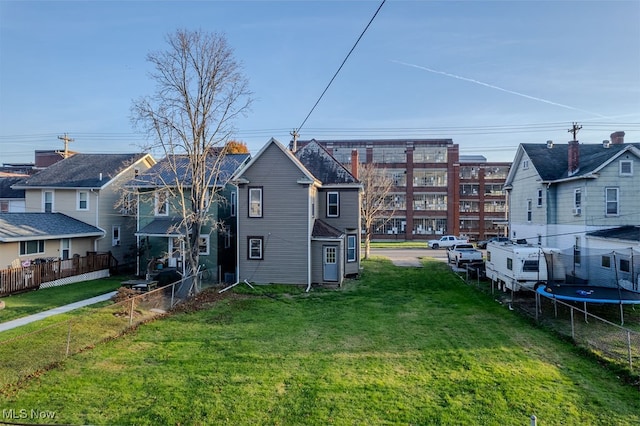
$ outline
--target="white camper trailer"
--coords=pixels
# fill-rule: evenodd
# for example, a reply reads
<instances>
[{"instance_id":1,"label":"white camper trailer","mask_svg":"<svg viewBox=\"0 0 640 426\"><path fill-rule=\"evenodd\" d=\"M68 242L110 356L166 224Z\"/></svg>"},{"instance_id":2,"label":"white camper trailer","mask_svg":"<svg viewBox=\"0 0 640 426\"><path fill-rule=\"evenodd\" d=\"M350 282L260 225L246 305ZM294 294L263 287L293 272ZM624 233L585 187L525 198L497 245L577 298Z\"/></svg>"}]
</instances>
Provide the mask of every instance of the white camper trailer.
<instances>
[{"instance_id":1,"label":"white camper trailer","mask_svg":"<svg viewBox=\"0 0 640 426\"><path fill-rule=\"evenodd\" d=\"M533 289L536 283L550 281L561 282L565 280L565 267L560 261L560 250L535 246L514 244L510 242L492 242L487 245L486 276L493 282L497 282L500 289L518 291L523 287Z\"/></svg>"}]
</instances>

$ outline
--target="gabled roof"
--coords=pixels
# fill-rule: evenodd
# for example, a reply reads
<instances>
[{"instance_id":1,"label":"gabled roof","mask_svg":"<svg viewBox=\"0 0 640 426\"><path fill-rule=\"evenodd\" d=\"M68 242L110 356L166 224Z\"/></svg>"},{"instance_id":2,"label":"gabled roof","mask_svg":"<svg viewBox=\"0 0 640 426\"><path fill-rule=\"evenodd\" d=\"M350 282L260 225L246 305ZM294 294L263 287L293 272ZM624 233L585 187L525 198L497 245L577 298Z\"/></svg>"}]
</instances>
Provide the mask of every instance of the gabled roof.
<instances>
[{"instance_id":1,"label":"gabled roof","mask_svg":"<svg viewBox=\"0 0 640 426\"><path fill-rule=\"evenodd\" d=\"M563 179L570 177L568 173L568 144L558 144L553 146L553 148L547 148L547 144L522 144L523 149L528 155L543 181L551 181ZM602 165L606 163L623 152L629 150L633 147L638 148L635 144L611 144L609 148L605 148L600 144L579 144L579 169L577 173L571 177L585 176L595 172L600 169Z\"/></svg>"},{"instance_id":2,"label":"gabled roof","mask_svg":"<svg viewBox=\"0 0 640 426\"><path fill-rule=\"evenodd\" d=\"M531 164L537 171L542 181L547 182L561 181L567 179L577 179L589 177L617 158L625 152L632 151L636 155L640 156L640 144L636 143L618 144L610 144L607 149L601 144L579 144L579 168L576 174L569 176L568 153L569 144L554 144L551 149L546 144L520 144L516 153L512 168L504 184L510 185L515 175L515 171L525 154L529 157Z\"/></svg>"},{"instance_id":3,"label":"gabled roof","mask_svg":"<svg viewBox=\"0 0 640 426\"><path fill-rule=\"evenodd\" d=\"M4 178L0 177L0 199L25 199L25 190L13 189L11 186L23 180L25 176L21 177L8 177Z\"/></svg>"},{"instance_id":4,"label":"gabled roof","mask_svg":"<svg viewBox=\"0 0 640 426\"><path fill-rule=\"evenodd\" d=\"M314 183L322 185L351 185L360 186L358 180L321 145L314 140L310 141L295 153L293 153L274 138L271 138L267 144L240 170L234 175L234 179L241 180L245 170L251 167L252 164L259 159L262 155L270 146L274 146L281 150L301 172L304 178L298 182L304 183Z\"/></svg>"},{"instance_id":5,"label":"gabled roof","mask_svg":"<svg viewBox=\"0 0 640 426\"><path fill-rule=\"evenodd\" d=\"M0 242L11 242L32 240L86 237L100 237L104 236L104 232L98 228L68 216L61 213L0 213Z\"/></svg>"},{"instance_id":6,"label":"gabled roof","mask_svg":"<svg viewBox=\"0 0 640 426\"><path fill-rule=\"evenodd\" d=\"M640 226L634 225L627 225L613 228L594 231L586 233L587 236L590 236L602 238L622 240L640 242Z\"/></svg>"},{"instance_id":7,"label":"gabled roof","mask_svg":"<svg viewBox=\"0 0 640 426\"><path fill-rule=\"evenodd\" d=\"M242 181L244 172L248 169L266 152L269 147L274 146L285 154L300 171L303 176L305 181L310 184L314 183L316 180L312 173L285 147L279 142L275 138L271 138L254 157L241 168L237 170L231 179L238 181Z\"/></svg>"},{"instance_id":8,"label":"gabled roof","mask_svg":"<svg viewBox=\"0 0 640 426\"><path fill-rule=\"evenodd\" d=\"M15 185L14 188L19 189L42 188L102 188L108 184L122 172L145 157L151 158L148 154L138 153L128 154L76 154L56 163Z\"/></svg>"},{"instance_id":9,"label":"gabled roof","mask_svg":"<svg viewBox=\"0 0 640 426\"><path fill-rule=\"evenodd\" d=\"M170 158L166 157L135 179L130 181L127 185L142 188L153 188L174 185L176 181L187 187L191 185L192 178L189 163L189 157L186 155L177 155ZM212 155L207 158L207 171L218 171L217 175L211 177L211 187L221 187L227 184L234 172L246 162L250 158L250 154L227 154L223 157Z\"/></svg>"},{"instance_id":10,"label":"gabled roof","mask_svg":"<svg viewBox=\"0 0 640 426\"><path fill-rule=\"evenodd\" d=\"M316 179L326 185L339 184L357 184L358 180L320 144L316 140L312 140L294 153L295 156Z\"/></svg>"}]
</instances>

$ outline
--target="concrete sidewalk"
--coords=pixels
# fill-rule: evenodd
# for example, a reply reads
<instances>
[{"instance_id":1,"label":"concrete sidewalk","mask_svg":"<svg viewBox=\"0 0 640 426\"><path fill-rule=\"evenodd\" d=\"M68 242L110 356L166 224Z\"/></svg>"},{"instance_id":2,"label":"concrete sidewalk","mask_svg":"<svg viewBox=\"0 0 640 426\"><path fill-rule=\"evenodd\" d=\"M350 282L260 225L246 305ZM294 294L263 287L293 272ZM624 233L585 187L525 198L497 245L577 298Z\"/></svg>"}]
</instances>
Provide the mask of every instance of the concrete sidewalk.
<instances>
[{"instance_id":1,"label":"concrete sidewalk","mask_svg":"<svg viewBox=\"0 0 640 426\"><path fill-rule=\"evenodd\" d=\"M35 314L5 322L6 323L0 323L0 332L8 330L53 316L59 314L64 313L86 306L108 300L114 296L118 291L114 291L102 295L65 305Z\"/></svg>"}]
</instances>

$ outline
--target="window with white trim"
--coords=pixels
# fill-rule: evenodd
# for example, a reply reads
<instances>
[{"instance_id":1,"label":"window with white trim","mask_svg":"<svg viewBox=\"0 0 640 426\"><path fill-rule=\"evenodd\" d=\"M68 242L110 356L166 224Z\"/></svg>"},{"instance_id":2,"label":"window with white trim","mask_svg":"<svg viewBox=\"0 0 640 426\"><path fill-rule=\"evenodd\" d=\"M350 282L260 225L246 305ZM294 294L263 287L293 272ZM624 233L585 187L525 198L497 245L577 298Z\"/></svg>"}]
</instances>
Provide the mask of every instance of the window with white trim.
<instances>
[{"instance_id":1,"label":"window with white trim","mask_svg":"<svg viewBox=\"0 0 640 426\"><path fill-rule=\"evenodd\" d=\"M339 217L339 192L327 192L327 217Z\"/></svg>"},{"instance_id":2,"label":"window with white trim","mask_svg":"<svg viewBox=\"0 0 640 426\"><path fill-rule=\"evenodd\" d=\"M263 187L250 187L248 191L248 196L249 198L248 203L249 209L248 213L249 217L253 217L258 218L263 217L263 207L262 203L263 197Z\"/></svg>"},{"instance_id":3,"label":"window with white trim","mask_svg":"<svg viewBox=\"0 0 640 426\"><path fill-rule=\"evenodd\" d=\"M169 198L167 190L162 190L155 193L155 199L154 212L155 216L168 216L169 208Z\"/></svg>"},{"instance_id":4,"label":"window with white trim","mask_svg":"<svg viewBox=\"0 0 640 426\"><path fill-rule=\"evenodd\" d=\"M248 241L248 251L247 256L249 260L263 260L263 237L251 236L247 237Z\"/></svg>"},{"instance_id":5,"label":"window with white trim","mask_svg":"<svg viewBox=\"0 0 640 426\"><path fill-rule=\"evenodd\" d=\"M90 210L89 209L89 195L88 191L83 191L79 190L78 192L77 190L77 210L82 211Z\"/></svg>"},{"instance_id":6,"label":"window with white trim","mask_svg":"<svg viewBox=\"0 0 640 426\"><path fill-rule=\"evenodd\" d=\"M523 170L528 170L529 168L529 160L527 159L528 160L523 160L522 165Z\"/></svg>"},{"instance_id":7,"label":"window with white trim","mask_svg":"<svg viewBox=\"0 0 640 426\"><path fill-rule=\"evenodd\" d=\"M235 192L231 192L230 195L230 214L231 218L236 216L237 204L237 193Z\"/></svg>"},{"instance_id":8,"label":"window with white trim","mask_svg":"<svg viewBox=\"0 0 640 426\"><path fill-rule=\"evenodd\" d=\"M620 160L619 165L619 175L622 176L633 176L633 161L629 160Z\"/></svg>"},{"instance_id":9,"label":"window with white trim","mask_svg":"<svg viewBox=\"0 0 640 426\"><path fill-rule=\"evenodd\" d=\"M52 191L44 191L43 194L43 212L47 212L48 213L53 212L54 202L54 192Z\"/></svg>"},{"instance_id":10,"label":"window with white trim","mask_svg":"<svg viewBox=\"0 0 640 426\"><path fill-rule=\"evenodd\" d=\"M532 201L533 200L529 199L527 201L527 221L530 222L532 221Z\"/></svg>"},{"instance_id":11,"label":"window with white trim","mask_svg":"<svg viewBox=\"0 0 640 426\"><path fill-rule=\"evenodd\" d=\"M574 190L574 209L578 209L581 208L581 189L579 188L575 189Z\"/></svg>"},{"instance_id":12,"label":"window with white trim","mask_svg":"<svg viewBox=\"0 0 640 426\"><path fill-rule=\"evenodd\" d=\"M210 236L207 234L201 234L199 237L198 242L198 246L199 254L202 255L209 255L210 253Z\"/></svg>"},{"instance_id":13,"label":"window with white trim","mask_svg":"<svg viewBox=\"0 0 640 426\"><path fill-rule=\"evenodd\" d=\"M20 241L20 256L39 254L45 253L45 240L32 240L30 241Z\"/></svg>"},{"instance_id":14,"label":"window with white trim","mask_svg":"<svg viewBox=\"0 0 640 426\"><path fill-rule=\"evenodd\" d=\"M543 201L543 191L542 189L538 189L537 192L537 207L542 207Z\"/></svg>"},{"instance_id":15,"label":"window with white trim","mask_svg":"<svg viewBox=\"0 0 640 426\"><path fill-rule=\"evenodd\" d=\"M112 246L117 247L115 246L120 246L120 237L121 233L120 232L121 230L119 225L115 225L113 226L112 227Z\"/></svg>"},{"instance_id":16,"label":"window with white trim","mask_svg":"<svg viewBox=\"0 0 640 426\"><path fill-rule=\"evenodd\" d=\"M619 213L619 188L614 188L608 187L610 188L605 188L605 199L606 207L605 214L608 216L617 216Z\"/></svg>"},{"instance_id":17,"label":"window with white trim","mask_svg":"<svg viewBox=\"0 0 640 426\"><path fill-rule=\"evenodd\" d=\"M347 262L355 262L357 259L357 236L355 235L348 235L347 238Z\"/></svg>"}]
</instances>

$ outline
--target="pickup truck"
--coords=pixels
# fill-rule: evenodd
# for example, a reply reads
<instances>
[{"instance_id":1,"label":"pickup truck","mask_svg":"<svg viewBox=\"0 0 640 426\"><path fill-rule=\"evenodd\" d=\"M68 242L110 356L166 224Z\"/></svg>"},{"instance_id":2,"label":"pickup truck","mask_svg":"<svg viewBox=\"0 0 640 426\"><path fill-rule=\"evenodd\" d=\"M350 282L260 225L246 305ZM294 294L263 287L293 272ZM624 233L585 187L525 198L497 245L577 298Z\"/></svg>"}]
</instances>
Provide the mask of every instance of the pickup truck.
<instances>
[{"instance_id":1,"label":"pickup truck","mask_svg":"<svg viewBox=\"0 0 640 426\"><path fill-rule=\"evenodd\" d=\"M457 244L464 244L468 243L468 239L461 238L451 235L446 235L436 240L430 240L427 242L427 246L433 249L444 248L448 248L453 246Z\"/></svg>"},{"instance_id":2,"label":"pickup truck","mask_svg":"<svg viewBox=\"0 0 640 426\"><path fill-rule=\"evenodd\" d=\"M478 251L472 244L458 244L449 248L447 254L449 263L455 263L457 267L464 263L478 263L483 261L483 256L482 252Z\"/></svg>"}]
</instances>

